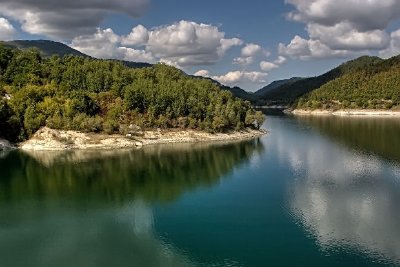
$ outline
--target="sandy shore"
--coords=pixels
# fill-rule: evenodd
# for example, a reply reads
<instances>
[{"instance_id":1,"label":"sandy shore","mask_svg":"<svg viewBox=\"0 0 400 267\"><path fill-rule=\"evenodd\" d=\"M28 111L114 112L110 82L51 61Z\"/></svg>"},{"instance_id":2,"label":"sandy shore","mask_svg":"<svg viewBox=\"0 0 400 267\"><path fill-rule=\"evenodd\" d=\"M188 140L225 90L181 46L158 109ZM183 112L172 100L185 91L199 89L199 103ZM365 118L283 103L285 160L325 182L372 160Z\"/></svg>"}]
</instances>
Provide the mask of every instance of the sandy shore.
<instances>
[{"instance_id":1,"label":"sandy shore","mask_svg":"<svg viewBox=\"0 0 400 267\"><path fill-rule=\"evenodd\" d=\"M251 139L265 134L267 131L249 129L227 133L210 134L206 132L191 130L177 130L155 131L146 131L140 136L127 137L120 135L111 135L87 133L82 133L74 131L64 131L56 130L45 127L41 129L29 140L19 144L19 149L30 151L53 151L77 149L115 149L141 147L147 145L160 144L179 143L220 141L239 140Z\"/></svg>"},{"instance_id":2,"label":"sandy shore","mask_svg":"<svg viewBox=\"0 0 400 267\"><path fill-rule=\"evenodd\" d=\"M367 110L369 109L364 110L360 109L344 110L319 110L321 109L314 110L310 110L296 109L292 111L287 112L296 115L323 115L344 116L355 116L376 117L400 117L400 112L398 109L397 111L391 110Z\"/></svg>"}]
</instances>

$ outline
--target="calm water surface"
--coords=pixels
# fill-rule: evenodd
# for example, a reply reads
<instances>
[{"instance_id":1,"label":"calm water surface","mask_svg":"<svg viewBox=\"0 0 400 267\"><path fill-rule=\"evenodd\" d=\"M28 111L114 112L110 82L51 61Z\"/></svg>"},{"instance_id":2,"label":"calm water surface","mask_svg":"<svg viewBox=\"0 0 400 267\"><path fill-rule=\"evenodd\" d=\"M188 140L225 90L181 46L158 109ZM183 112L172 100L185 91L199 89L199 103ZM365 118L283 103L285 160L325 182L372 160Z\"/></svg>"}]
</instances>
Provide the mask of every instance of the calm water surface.
<instances>
[{"instance_id":1,"label":"calm water surface","mask_svg":"<svg viewBox=\"0 0 400 267\"><path fill-rule=\"evenodd\" d=\"M256 140L227 144L193 144L157 146L131 151L118 151L31 153L13 152L0 154L0 266L212 266L372 266L400 264L400 119L384 119L313 117L296 118L279 116L270 116L265 127L271 131L268 135Z\"/></svg>"}]
</instances>

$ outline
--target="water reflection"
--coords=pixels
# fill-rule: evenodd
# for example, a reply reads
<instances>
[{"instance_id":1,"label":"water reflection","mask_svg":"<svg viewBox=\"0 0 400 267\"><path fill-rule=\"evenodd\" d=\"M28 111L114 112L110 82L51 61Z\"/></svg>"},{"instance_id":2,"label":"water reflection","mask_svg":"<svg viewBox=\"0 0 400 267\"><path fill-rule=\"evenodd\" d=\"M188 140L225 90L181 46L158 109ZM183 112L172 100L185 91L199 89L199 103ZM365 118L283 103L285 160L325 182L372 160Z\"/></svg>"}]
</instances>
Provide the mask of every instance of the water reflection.
<instances>
[{"instance_id":1,"label":"water reflection","mask_svg":"<svg viewBox=\"0 0 400 267\"><path fill-rule=\"evenodd\" d=\"M356 150L326 142L325 137L304 129L304 118L291 126L294 133L276 138L287 143L280 147L281 160L288 160L296 178L290 185L290 208L296 218L301 224L317 241L320 246L329 253L336 250L345 251L354 249L376 259L400 264L400 215L398 211L398 203L400 203L399 166L383 160L365 151L375 152L395 158L399 156L399 150L395 153L385 145L386 141L373 141L374 145L368 144L363 136L375 133L380 126L372 126L364 121L347 122L328 117L305 120L323 133L343 141L344 144L355 144ZM348 123L358 129L355 133L341 128ZM296 139L291 135L296 133ZM355 137L360 135L360 141Z\"/></svg>"},{"instance_id":2,"label":"water reflection","mask_svg":"<svg viewBox=\"0 0 400 267\"><path fill-rule=\"evenodd\" d=\"M380 117L376 118L360 117L344 117L334 116L330 117L320 116L301 116L296 118L301 124L309 125L314 129L340 143L358 150L360 150L378 155L383 158L400 162L400 140L399 136L400 130L400 118L390 118Z\"/></svg>"},{"instance_id":3,"label":"water reflection","mask_svg":"<svg viewBox=\"0 0 400 267\"><path fill-rule=\"evenodd\" d=\"M153 232L153 217L151 208L143 201L135 201L117 209L90 211L85 213L73 210L52 209L52 214L46 213L47 209L26 211L27 206L18 212L14 210L8 210L4 206L1 211L2 216L7 215L7 219L3 218L0 222L0 256L3 266L149 266L168 266L173 267L194 266L186 256L167 244L158 239Z\"/></svg>"},{"instance_id":4,"label":"water reflection","mask_svg":"<svg viewBox=\"0 0 400 267\"><path fill-rule=\"evenodd\" d=\"M154 146L139 150L121 151L99 151L37 152L26 154L14 150L0 161L2 173L0 180L0 252L1 266L168 266L175 267L198 266L186 253L159 237L155 231L153 209L154 202L169 202L176 199L188 190L215 184L241 164L248 162L252 155L262 151L263 145L257 140L228 144L193 144Z\"/></svg>"},{"instance_id":5,"label":"water reflection","mask_svg":"<svg viewBox=\"0 0 400 267\"><path fill-rule=\"evenodd\" d=\"M81 151L59 152L32 152L28 155L13 151L7 158L0 160L0 169L4 170L0 182L0 200L6 201L30 198L70 198L75 200L92 199L120 202L130 199L140 198L149 201L172 201L186 191L199 187L213 185L239 165L249 160L254 153L263 150L262 145L257 139L244 142L232 144L191 144L155 146L139 150L121 151Z\"/></svg>"}]
</instances>

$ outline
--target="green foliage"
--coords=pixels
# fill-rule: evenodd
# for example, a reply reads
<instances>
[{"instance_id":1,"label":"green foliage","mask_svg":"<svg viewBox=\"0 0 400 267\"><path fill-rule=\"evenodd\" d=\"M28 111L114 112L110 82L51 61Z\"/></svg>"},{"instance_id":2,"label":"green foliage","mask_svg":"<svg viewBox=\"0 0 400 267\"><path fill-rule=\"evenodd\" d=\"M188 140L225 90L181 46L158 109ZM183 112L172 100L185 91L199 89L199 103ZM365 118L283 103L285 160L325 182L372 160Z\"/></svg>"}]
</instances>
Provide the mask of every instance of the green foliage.
<instances>
[{"instance_id":1,"label":"green foliage","mask_svg":"<svg viewBox=\"0 0 400 267\"><path fill-rule=\"evenodd\" d=\"M295 107L310 109L322 108L327 109L344 109L349 108L358 109L388 109L400 107L400 57L395 57L385 61L378 61L362 69L355 69L338 78L331 81L325 84L319 88L309 93L298 100Z\"/></svg>"},{"instance_id":2,"label":"green foliage","mask_svg":"<svg viewBox=\"0 0 400 267\"><path fill-rule=\"evenodd\" d=\"M334 80L346 75L350 75L355 72L366 70L369 70L373 66L377 64L382 64L383 60L377 57L364 56L348 62L347 62L332 70L320 76L301 79L296 78L288 80L284 83L267 91L261 95L258 104L282 104L286 105L295 103L300 98L309 93Z\"/></svg>"},{"instance_id":3,"label":"green foliage","mask_svg":"<svg viewBox=\"0 0 400 267\"><path fill-rule=\"evenodd\" d=\"M236 98L229 92L222 90L216 83L209 80L190 77L178 69L162 64L157 64L151 67L137 69L126 67L122 62L106 60L98 60L86 57L72 56L42 58L38 50L11 50L0 45L0 84L4 87L2 95L6 92L13 97L8 100L3 100L0 104L3 125L12 119L13 128L2 127L1 135L10 136L11 131L15 139L22 140L30 136L41 127L46 126L58 129L71 129L86 132L105 132L110 134L124 131L122 126L134 124L144 128L197 128L213 132L219 132L248 127L258 128L263 120L251 108L250 103ZM253 119L245 118L252 113Z\"/></svg>"}]
</instances>

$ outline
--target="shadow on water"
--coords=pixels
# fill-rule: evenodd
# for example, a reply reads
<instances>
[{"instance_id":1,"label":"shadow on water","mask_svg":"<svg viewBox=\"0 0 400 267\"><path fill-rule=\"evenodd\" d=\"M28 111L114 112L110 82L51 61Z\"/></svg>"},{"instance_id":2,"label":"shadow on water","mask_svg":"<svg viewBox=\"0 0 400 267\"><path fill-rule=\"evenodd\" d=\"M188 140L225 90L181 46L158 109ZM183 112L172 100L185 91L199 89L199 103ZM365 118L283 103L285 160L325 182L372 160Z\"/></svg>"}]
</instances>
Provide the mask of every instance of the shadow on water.
<instances>
[{"instance_id":1,"label":"shadow on water","mask_svg":"<svg viewBox=\"0 0 400 267\"><path fill-rule=\"evenodd\" d=\"M157 236L154 225L153 204L174 201L187 191L213 186L240 165L248 162L253 155L263 150L263 144L257 140L241 142L228 144L192 144L153 146L138 150L124 151L81 151L59 152L38 152L24 153L15 151L2 155L0 166L2 173L0 181L0 250L1 266L172 266L199 266L183 253Z\"/></svg>"}]
</instances>

